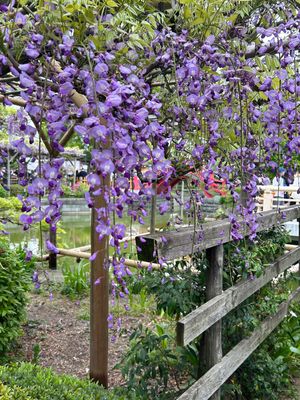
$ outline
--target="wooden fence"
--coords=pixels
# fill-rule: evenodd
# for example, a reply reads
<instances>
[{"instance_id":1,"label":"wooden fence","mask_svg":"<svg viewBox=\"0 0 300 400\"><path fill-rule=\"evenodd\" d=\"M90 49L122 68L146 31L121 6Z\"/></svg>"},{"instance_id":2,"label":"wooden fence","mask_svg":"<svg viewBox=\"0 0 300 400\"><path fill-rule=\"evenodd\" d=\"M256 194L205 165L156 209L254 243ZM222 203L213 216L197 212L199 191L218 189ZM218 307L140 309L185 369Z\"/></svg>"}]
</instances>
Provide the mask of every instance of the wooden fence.
<instances>
[{"instance_id":1,"label":"wooden fence","mask_svg":"<svg viewBox=\"0 0 300 400\"><path fill-rule=\"evenodd\" d=\"M249 297L277 276L300 261L300 228L298 246L265 268L264 272L258 279L242 281L223 292L223 244L232 241L230 223L227 219L206 224L196 229L192 227L179 230L166 232L158 234L146 235L142 238L136 237L137 245L141 248L140 259L151 262L160 259L170 260L189 255L196 251L206 250L209 264L206 277L206 298L207 302L177 322L177 344L183 346L188 344L204 332L203 361L207 372L184 393L177 400L195 400L220 399L220 387L270 334L286 316L290 303L300 296L300 287L289 295L288 299L280 304L276 313L265 319L259 327L255 329L251 335L243 340L224 356L222 356L222 318ZM277 211L268 211L257 214L258 231L262 231L295 219L300 220L300 206L295 206ZM242 228L247 236L248 228L244 222L240 221Z\"/></svg>"}]
</instances>

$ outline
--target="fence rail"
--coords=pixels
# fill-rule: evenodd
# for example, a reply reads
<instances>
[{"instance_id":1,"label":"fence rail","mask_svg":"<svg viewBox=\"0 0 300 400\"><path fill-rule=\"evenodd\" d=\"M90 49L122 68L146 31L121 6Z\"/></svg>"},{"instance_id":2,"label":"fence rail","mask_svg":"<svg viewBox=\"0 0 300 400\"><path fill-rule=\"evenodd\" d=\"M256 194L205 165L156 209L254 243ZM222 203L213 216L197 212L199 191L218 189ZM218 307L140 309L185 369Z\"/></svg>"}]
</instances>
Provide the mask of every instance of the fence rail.
<instances>
[{"instance_id":1,"label":"fence rail","mask_svg":"<svg viewBox=\"0 0 300 400\"><path fill-rule=\"evenodd\" d=\"M192 254L194 252L211 248L215 246L229 242L233 240L231 234L231 224L228 218L223 220L206 223L196 228L192 226L186 228L148 235L141 235L136 238L137 245L141 250L138 254L140 260L154 262L158 259L164 259L168 261ZM274 210L266 211L257 214L258 232L275 226L294 219L300 218L300 206L292 206L278 211ZM240 220L241 230L246 236L250 229L243 220Z\"/></svg>"},{"instance_id":2,"label":"fence rail","mask_svg":"<svg viewBox=\"0 0 300 400\"><path fill-rule=\"evenodd\" d=\"M216 322L226 315L250 296L260 289L269 282L290 267L298 262L300 258L300 247L297 248L277 259L275 263L271 264L265 268L264 273L258 279L242 281L238 284L233 286L225 291L221 294L215 297L180 320L177 325L177 343L184 346L188 344Z\"/></svg>"},{"instance_id":3,"label":"fence rail","mask_svg":"<svg viewBox=\"0 0 300 400\"><path fill-rule=\"evenodd\" d=\"M222 357L222 318L249 297L269 282L300 260L300 231L298 246L266 267L262 275L256 279L242 281L223 292L222 288L223 266L223 244L232 241L230 220L224 220L204 224L198 228L191 227L184 229L145 236L136 238L137 244L141 249L139 259L151 262L160 259L171 260L189 255L196 251L206 250L209 266L206 272L206 303L201 306L177 322L177 343L185 346L204 332L203 362L207 372L184 393L177 400L220 400L220 387L270 334L286 316L290 303L300 296L300 288L294 291L287 300L281 303L276 313L263 321L248 338L246 338L236 345L229 353ZM262 231L295 219L300 220L300 206L294 206L279 210L265 211L257 214L258 231ZM241 219L240 224L246 236L250 229Z\"/></svg>"},{"instance_id":4,"label":"fence rail","mask_svg":"<svg viewBox=\"0 0 300 400\"><path fill-rule=\"evenodd\" d=\"M290 303L298 297L300 296L300 288L299 288L293 292L286 301L280 304L277 312L264 320L259 327L255 329L251 336L241 341L227 354L222 359L219 363L214 366L188 389L188 390L179 397L178 400L208 400L219 388L240 366L253 352L270 334L286 316Z\"/></svg>"}]
</instances>

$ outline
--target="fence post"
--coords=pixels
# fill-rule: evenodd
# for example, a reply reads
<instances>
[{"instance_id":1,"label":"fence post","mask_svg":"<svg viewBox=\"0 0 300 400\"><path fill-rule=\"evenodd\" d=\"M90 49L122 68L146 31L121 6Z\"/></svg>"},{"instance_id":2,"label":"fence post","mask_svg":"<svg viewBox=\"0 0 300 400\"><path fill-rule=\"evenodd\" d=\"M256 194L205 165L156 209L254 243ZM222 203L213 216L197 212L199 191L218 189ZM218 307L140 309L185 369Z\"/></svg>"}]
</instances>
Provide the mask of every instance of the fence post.
<instances>
[{"instance_id":1,"label":"fence post","mask_svg":"<svg viewBox=\"0 0 300 400\"><path fill-rule=\"evenodd\" d=\"M57 256L54 252L50 252L49 255L49 269L54 270L58 269L57 268ZM56 229L54 232L50 227L49 235L49 239L51 243L55 246L57 245L57 236Z\"/></svg>"},{"instance_id":2,"label":"fence post","mask_svg":"<svg viewBox=\"0 0 300 400\"><path fill-rule=\"evenodd\" d=\"M154 234L155 233L156 221L156 212L157 194L157 185L156 181L152 183L152 189L154 193L153 194L151 200L151 206L150 223L150 234Z\"/></svg>"},{"instance_id":3,"label":"fence post","mask_svg":"<svg viewBox=\"0 0 300 400\"><path fill-rule=\"evenodd\" d=\"M224 248L222 244L211 248L206 251L209 265L206 276L206 299L207 301L222 293L223 287L223 268ZM222 360L222 321L220 320L207 330L204 335L203 346L204 368L208 370ZM211 400L220 400L220 389L211 398Z\"/></svg>"}]
</instances>

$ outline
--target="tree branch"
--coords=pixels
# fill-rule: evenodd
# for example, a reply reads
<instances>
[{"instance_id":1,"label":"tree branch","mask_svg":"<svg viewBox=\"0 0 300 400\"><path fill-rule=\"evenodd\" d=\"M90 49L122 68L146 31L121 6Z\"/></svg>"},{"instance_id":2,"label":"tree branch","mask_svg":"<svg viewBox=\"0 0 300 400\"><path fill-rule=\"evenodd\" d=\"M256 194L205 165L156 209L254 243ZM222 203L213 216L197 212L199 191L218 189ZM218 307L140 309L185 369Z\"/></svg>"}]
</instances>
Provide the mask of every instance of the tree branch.
<instances>
[{"instance_id":1,"label":"tree branch","mask_svg":"<svg viewBox=\"0 0 300 400\"><path fill-rule=\"evenodd\" d=\"M59 142L60 145L64 147L72 137L74 133L74 128L76 124L77 123L73 123L62 137Z\"/></svg>"},{"instance_id":2,"label":"tree branch","mask_svg":"<svg viewBox=\"0 0 300 400\"><path fill-rule=\"evenodd\" d=\"M11 97L0 94L0 102L3 103L4 103L5 99L12 103L13 104L17 106L24 107L27 105L27 102L21 98L19 98Z\"/></svg>"},{"instance_id":3,"label":"tree branch","mask_svg":"<svg viewBox=\"0 0 300 400\"><path fill-rule=\"evenodd\" d=\"M50 143L49 142L45 133L38 122L37 122L35 118L31 116L32 121L34 124L37 130L39 135L43 142L49 154L50 155L52 156L54 152L54 150Z\"/></svg>"}]
</instances>

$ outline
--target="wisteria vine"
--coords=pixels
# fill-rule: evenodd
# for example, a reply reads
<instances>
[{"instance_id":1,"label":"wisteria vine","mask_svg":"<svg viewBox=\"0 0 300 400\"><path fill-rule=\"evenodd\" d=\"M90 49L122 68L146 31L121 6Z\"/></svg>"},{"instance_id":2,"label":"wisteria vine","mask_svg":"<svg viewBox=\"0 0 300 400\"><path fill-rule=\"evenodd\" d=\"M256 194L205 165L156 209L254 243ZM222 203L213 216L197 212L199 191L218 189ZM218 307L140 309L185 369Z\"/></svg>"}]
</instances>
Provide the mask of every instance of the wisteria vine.
<instances>
[{"instance_id":1,"label":"wisteria vine","mask_svg":"<svg viewBox=\"0 0 300 400\"><path fill-rule=\"evenodd\" d=\"M34 223L45 220L54 232L61 215L63 189L61 185L65 146L74 133L91 152L90 173L87 178L90 188L86 195L87 205L93 209L96 196L104 196L106 206L97 209L97 232L99 240L109 236L109 243L114 249L112 264L115 279L114 288L122 298L127 292L124 277L131 272L124 264L121 249L121 242L127 234L125 224L115 222L113 215L121 219L126 214L143 225L148 205L154 195L154 182L164 182L158 194L163 200L158 209L162 215L170 209L172 182L187 171L202 170L205 187L209 188L212 172L224 180L235 202L235 208L229 217L232 225L231 234L236 241L244 236L239 221L241 215L246 222L253 240L256 234L255 198L258 192L257 184L271 171L275 172L282 164L291 178L295 167L292 161L300 153L299 110L300 79L298 63L300 16L287 11L283 22L257 28L257 42L249 45L247 28L230 26L218 36L209 35L203 43L190 37L188 31L177 33L169 29L161 29L146 49L124 51L127 42L108 43L105 51L98 51L92 40L87 44L76 43L71 30L47 27L38 15L33 16L12 5L1 6L0 87L0 100L7 106L14 104L19 107L8 133L19 138L11 143L19 154L19 183L26 187L28 195L22 198L22 214L20 220L26 230ZM40 140L49 152L49 161L38 167L37 176L31 183L26 180L26 161L34 156L32 149ZM137 175L142 185L138 194L131 189L131 180ZM112 185L102 185L106 178L113 175ZM47 208L41 208L41 198L48 198ZM55 246L47 240L48 250L56 252ZM3 163L7 154L5 148L0 148ZM264 66L268 60L272 63L272 71ZM189 209L191 200L184 205Z\"/></svg>"}]
</instances>

